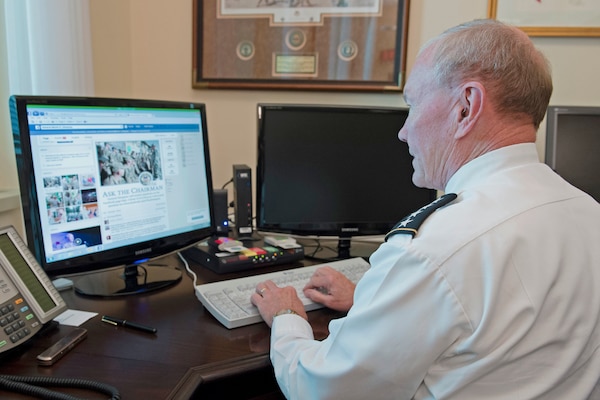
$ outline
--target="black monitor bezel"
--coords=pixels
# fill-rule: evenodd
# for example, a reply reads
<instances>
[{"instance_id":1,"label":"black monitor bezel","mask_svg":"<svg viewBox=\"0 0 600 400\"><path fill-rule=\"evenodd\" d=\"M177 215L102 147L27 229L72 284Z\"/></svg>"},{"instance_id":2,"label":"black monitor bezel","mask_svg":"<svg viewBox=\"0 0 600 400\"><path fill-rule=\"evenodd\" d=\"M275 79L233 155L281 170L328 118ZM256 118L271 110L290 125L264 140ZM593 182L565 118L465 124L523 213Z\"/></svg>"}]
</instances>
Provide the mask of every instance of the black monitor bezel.
<instances>
[{"instance_id":1,"label":"black monitor bezel","mask_svg":"<svg viewBox=\"0 0 600 400\"><path fill-rule=\"evenodd\" d=\"M408 113L408 108L404 107L367 106L351 105L295 104L257 103L257 131L258 147L257 154L258 160L257 164L256 193L256 226L258 231L279 233L310 237L331 237L343 239L349 239L355 237L385 235L398 221L381 222L315 223L306 223L302 224L296 223L289 224L283 223L267 223L263 222L262 210L263 196L261 188L264 177L265 161L263 157L264 135L264 113L271 109L315 111L327 111L336 110L342 112L385 113ZM431 189L421 189L430 192L421 207L436 199L438 191Z\"/></svg>"},{"instance_id":2,"label":"black monitor bezel","mask_svg":"<svg viewBox=\"0 0 600 400\"><path fill-rule=\"evenodd\" d=\"M105 270L114 267L136 264L166 255L190 246L213 234L216 230L214 219L213 190L205 104L196 102L167 101L151 99L116 98L104 97L50 96L26 96L14 95L10 97L9 102L22 208L27 243L37 260L48 275L52 277ZM35 185L29 127L26 115L27 107L29 105L62 105L149 108L163 108L196 109L201 113L207 188L210 212L210 225L204 228L142 242L135 244L50 263L46 262L44 246L41 239L42 235L41 216L38 210L38 197Z\"/></svg>"}]
</instances>

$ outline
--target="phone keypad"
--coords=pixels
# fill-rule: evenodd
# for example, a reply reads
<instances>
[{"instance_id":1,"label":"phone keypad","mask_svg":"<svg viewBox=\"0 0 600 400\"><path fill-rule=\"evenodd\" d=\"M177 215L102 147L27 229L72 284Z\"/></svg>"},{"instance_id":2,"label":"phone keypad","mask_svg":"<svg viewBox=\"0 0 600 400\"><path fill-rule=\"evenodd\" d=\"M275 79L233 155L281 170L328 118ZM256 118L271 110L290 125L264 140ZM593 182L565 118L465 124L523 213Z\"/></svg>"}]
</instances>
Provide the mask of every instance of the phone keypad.
<instances>
[{"instance_id":1,"label":"phone keypad","mask_svg":"<svg viewBox=\"0 0 600 400\"><path fill-rule=\"evenodd\" d=\"M30 310L28 305L21 299L17 299L15 302L11 301L4 304L0 305L0 327L3 331L10 342L16 343L28 337L32 333L25 320L33 319L33 315ZM5 338L3 341L0 334L0 348L5 347L3 346L7 343ZM15 304L18 304L19 309L15 308ZM33 323L37 325L37 321Z\"/></svg>"}]
</instances>

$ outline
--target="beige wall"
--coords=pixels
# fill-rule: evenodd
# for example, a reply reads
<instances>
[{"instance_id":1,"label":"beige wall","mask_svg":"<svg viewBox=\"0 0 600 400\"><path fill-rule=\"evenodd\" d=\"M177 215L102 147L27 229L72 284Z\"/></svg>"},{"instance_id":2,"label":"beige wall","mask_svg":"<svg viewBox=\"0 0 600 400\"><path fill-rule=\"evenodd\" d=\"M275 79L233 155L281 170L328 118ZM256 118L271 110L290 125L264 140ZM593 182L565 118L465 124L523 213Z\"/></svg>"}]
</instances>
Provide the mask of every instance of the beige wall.
<instances>
[{"instance_id":1,"label":"beige wall","mask_svg":"<svg viewBox=\"0 0 600 400\"><path fill-rule=\"evenodd\" d=\"M368 93L238 90L192 89L192 0L163 1L159 0L132 0L125 2L118 0L91 0L96 96L127 96L196 101L206 103L210 147L213 166L213 180L215 187L220 187L232 177L232 164L248 164L254 171L256 164L256 103L261 102L320 103L404 106L400 93ZM487 7L480 1L463 2L468 13L456 13L456 1L453 7L441 1L436 2L449 10L440 10L437 4L427 5L427 1L413 1L409 25L408 64L412 62L420 43L447 27L463 21L483 16ZM437 23L425 22L424 14L455 15ZM126 36L116 37L115 31ZM467 3L474 3L477 7L469 7ZM129 25L122 26L127 20L129 16Z\"/></svg>"},{"instance_id":2,"label":"beige wall","mask_svg":"<svg viewBox=\"0 0 600 400\"><path fill-rule=\"evenodd\" d=\"M213 179L215 187L220 187L232 177L232 164L247 164L256 169L256 103L261 102L321 103L404 106L400 93L375 93L232 90L192 90L192 0L90 0L94 78L96 96L149 98L203 102L207 105L211 155L213 166ZM534 38L535 43L545 52L553 65L555 89L551 104L590 105L600 106L600 81L597 70L600 63L600 38ZM410 11L407 56L408 73L420 45L446 28L471 19L487 17L487 2L480 0L412 0ZM0 132L0 159L2 170L1 187L14 187L16 180L10 132ZM543 152L545 123L540 129L538 149ZM5 119L8 115L4 107L0 116ZM6 214L1 213L0 224Z\"/></svg>"},{"instance_id":3,"label":"beige wall","mask_svg":"<svg viewBox=\"0 0 600 400\"><path fill-rule=\"evenodd\" d=\"M256 165L256 103L262 102L325 103L376 105L404 105L399 93L368 93L236 90L192 89L192 0L91 0L96 96L128 96L205 102L207 106L214 186L220 186L232 176L232 164L247 164L254 169ZM552 104L600 105L600 81L597 77L597 67L600 63L600 38L534 38L536 44L545 51L553 64L556 90L552 100ZM410 12L407 57L407 67L409 71L420 45L446 28L467 20L487 17L487 2L479 0L412 0ZM544 124L540 130L541 135L538 146L542 155Z\"/></svg>"}]
</instances>

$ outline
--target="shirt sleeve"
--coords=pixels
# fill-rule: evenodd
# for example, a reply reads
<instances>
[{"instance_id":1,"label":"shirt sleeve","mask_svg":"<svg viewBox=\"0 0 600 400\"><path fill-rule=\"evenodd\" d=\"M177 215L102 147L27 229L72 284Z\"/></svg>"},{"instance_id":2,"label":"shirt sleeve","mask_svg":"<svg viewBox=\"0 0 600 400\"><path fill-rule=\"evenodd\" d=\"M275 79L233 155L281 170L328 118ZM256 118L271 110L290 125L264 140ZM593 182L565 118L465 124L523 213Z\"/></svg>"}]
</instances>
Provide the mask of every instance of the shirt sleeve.
<instances>
[{"instance_id":1,"label":"shirt sleeve","mask_svg":"<svg viewBox=\"0 0 600 400\"><path fill-rule=\"evenodd\" d=\"M346 317L331 321L329 327L330 335L322 341L314 341L309 323L294 314L275 318L271 336L271 358L280 387L288 399L325 399L412 398L426 377L428 370L459 336L462 329L469 329L469 322L440 270L425 256L419 254L406 245L411 240L400 237L382 245L371 258L371 268L357 285L353 306Z\"/></svg>"}]
</instances>

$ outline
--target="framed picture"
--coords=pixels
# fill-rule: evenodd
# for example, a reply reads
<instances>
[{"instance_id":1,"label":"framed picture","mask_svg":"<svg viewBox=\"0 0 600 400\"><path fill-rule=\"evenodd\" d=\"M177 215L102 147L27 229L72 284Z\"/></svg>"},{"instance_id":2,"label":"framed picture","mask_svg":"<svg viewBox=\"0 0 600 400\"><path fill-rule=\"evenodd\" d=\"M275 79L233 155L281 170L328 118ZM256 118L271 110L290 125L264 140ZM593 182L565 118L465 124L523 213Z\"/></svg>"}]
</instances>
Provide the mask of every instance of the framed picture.
<instances>
[{"instance_id":1,"label":"framed picture","mask_svg":"<svg viewBox=\"0 0 600 400\"><path fill-rule=\"evenodd\" d=\"M194 0L193 88L267 89L386 91L401 91L404 80L406 59L405 54L409 0Z\"/></svg>"},{"instance_id":2,"label":"framed picture","mask_svg":"<svg viewBox=\"0 0 600 400\"><path fill-rule=\"evenodd\" d=\"M531 36L547 36L600 37L600 2L596 0L488 0L488 17L502 21L517 26Z\"/></svg>"}]
</instances>

